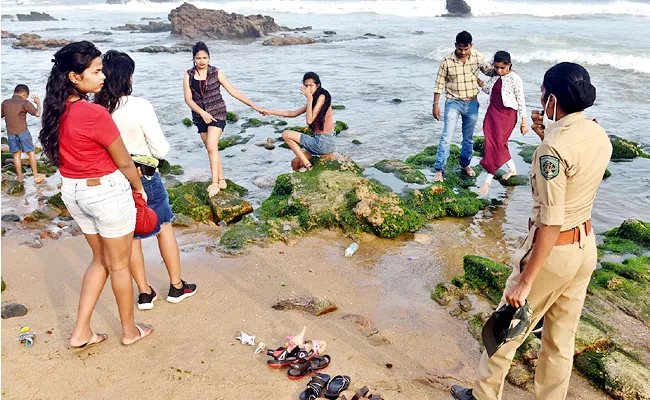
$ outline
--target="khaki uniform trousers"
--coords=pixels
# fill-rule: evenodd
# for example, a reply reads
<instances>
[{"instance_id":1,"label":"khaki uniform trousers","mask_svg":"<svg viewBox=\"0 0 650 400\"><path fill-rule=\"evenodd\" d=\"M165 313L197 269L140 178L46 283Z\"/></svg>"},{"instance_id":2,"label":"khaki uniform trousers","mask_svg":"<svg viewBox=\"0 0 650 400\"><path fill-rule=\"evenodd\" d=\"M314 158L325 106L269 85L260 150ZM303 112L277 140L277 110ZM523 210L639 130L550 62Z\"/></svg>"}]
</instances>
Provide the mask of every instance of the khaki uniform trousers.
<instances>
[{"instance_id":1,"label":"khaki uniform trousers","mask_svg":"<svg viewBox=\"0 0 650 400\"><path fill-rule=\"evenodd\" d=\"M523 337L504 344L490 357L483 351L473 388L473 395L480 400L501 400L505 379L516 351L530 333L539 320L544 316L544 325L542 335L542 343L534 380L534 400L564 400L567 393L573 364L575 332L578 326L589 282L597 263L597 249L593 229L587 237L582 226L580 240L574 244L554 247L550 255L535 280L527 300L533 311L533 321L529 329ZM518 282L520 273L530 258L536 226L533 225L524 244L515 254L513 271L506 283L506 288L510 288ZM500 304L506 304L505 292Z\"/></svg>"}]
</instances>

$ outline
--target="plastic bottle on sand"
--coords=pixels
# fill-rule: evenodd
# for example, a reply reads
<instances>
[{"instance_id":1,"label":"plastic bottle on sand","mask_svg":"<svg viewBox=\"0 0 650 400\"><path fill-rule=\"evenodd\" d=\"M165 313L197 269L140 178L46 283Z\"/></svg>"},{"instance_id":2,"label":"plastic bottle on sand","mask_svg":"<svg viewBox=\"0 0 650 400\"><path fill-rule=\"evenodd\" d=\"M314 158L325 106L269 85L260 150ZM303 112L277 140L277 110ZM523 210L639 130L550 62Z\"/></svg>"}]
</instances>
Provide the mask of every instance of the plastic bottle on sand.
<instances>
[{"instance_id":1,"label":"plastic bottle on sand","mask_svg":"<svg viewBox=\"0 0 650 400\"><path fill-rule=\"evenodd\" d=\"M352 243L345 251L345 257L350 257L358 250L359 246L356 242L354 243Z\"/></svg>"}]
</instances>

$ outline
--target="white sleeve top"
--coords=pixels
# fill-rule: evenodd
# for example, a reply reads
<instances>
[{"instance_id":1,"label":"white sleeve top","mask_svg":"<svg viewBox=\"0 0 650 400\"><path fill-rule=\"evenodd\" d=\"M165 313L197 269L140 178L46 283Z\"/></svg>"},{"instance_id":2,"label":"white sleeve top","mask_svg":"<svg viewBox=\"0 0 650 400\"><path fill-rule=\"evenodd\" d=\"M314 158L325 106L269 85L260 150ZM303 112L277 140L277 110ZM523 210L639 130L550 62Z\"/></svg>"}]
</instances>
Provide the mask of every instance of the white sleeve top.
<instances>
[{"instance_id":1,"label":"white sleeve top","mask_svg":"<svg viewBox=\"0 0 650 400\"><path fill-rule=\"evenodd\" d=\"M116 109L113 113L112 117L118 128L125 145L130 154L152 156L159 159L163 159L170 150L170 145L163 133L153 107L150 102L143 98L132 96L122 96Z\"/></svg>"},{"instance_id":2,"label":"white sleeve top","mask_svg":"<svg viewBox=\"0 0 650 400\"><path fill-rule=\"evenodd\" d=\"M523 85L523 81L517 73L512 70L510 73L504 76L495 76L485 83L482 89L482 91L490 95L494 86L498 79L502 79L502 100L505 106L512 109L517 110L519 115L522 119L526 118L526 109Z\"/></svg>"}]
</instances>

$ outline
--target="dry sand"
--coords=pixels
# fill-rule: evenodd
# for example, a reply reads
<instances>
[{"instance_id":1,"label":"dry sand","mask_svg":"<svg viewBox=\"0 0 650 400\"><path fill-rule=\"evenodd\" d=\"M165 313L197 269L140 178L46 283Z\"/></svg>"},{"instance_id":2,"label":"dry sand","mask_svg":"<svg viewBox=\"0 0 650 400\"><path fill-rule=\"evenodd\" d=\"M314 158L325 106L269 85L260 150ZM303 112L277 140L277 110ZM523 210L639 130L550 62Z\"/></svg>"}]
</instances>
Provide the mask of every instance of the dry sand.
<instances>
[{"instance_id":1,"label":"dry sand","mask_svg":"<svg viewBox=\"0 0 650 400\"><path fill-rule=\"evenodd\" d=\"M402 253L409 243L376 239L364 244L352 259L341 256L349 240L334 232L324 232L301 240L294 248L278 243L265 248L253 247L243 256L231 257L204 250L211 239L198 234L180 235L184 279L198 284L198 294L177 305L160 300L152 311L136 311L136 321L154 325L154 334L131 347L120 345L120 326L113 294L108 283L99 300L92 323L93 330L110 334L107 342L83 351L68 349L68 339L74 323L82 277L91 253L82 237L46 241L41 250L18 245L25 237L10 237L2 239L2 275L8 286L1 302L16 301L28 306L28 315L2 321L2 399L276 399L297 399L309 379L289 381L284 370L272 370L266 366L267 356L254 354L252 347L242 345L234 338L243 330L274 348L283 345L285 335L298 333L304 324L308 326L307 337L327 341L332 364L324 373L350 375L353 389L366 385L390 399L451 399L446 384L470 383L480 354L479 345L467 330L465 322L457 320L428 297L430 288L444 278L425 256L409 263ZM270 307L275 301L293 294L326 296L339 306L339 311L318 317L294 311L276 311ZM144 241L150 283L165 296L169 280L153 239ZM350 313L364 315L393 343L374 346L359 331L354 323L341 317ZM607 398L574 373L569 399L603 399ZM27 325L37 333L36 343L28 350L16 340L21 327ZM508 385L504 399L532 399L532 395ZM439 383L430 386L417 381L424 375Z\"/></svg>"}]
</instances>

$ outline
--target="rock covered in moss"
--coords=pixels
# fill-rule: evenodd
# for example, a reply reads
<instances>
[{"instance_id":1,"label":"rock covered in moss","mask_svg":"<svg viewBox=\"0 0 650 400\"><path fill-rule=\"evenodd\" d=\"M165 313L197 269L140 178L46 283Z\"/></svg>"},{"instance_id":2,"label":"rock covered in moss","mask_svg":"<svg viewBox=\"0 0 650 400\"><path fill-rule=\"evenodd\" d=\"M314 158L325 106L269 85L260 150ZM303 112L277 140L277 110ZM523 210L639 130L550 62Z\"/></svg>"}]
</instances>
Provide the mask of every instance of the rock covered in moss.
<instances>
[{"instance_id":1,"label":"rock covered in moss","mask_svg":"<svg viewBox=\"0 0 650 400\"><path fill-rule=\"evenodd\" d=\"M334 126L335 132L334 131L335 136L341 133L342 131L350 129L349 128L346 122L340 121L336 121Z\"/></svg>"},{"instance_id":2,"label":"rock covered in moss","mask_svg":"<svg viewBox=\"0 0 650 400\"><path fill-rule=\"evenodd\" d=\"M310 136L314 136L314 133L312 129L308 127L302 126L288 126L282 129L284 130L288 130L309 135Z\"/></svg>"},{"instance_id":3,"label":"rock covered in moss","mask_svg":"<svg viewBox=\"0 0 650 400\"><path fill-rule=\"evenodd\" d=\"M188 118L184 118L182 121L183 125L187 127L189 127L193 126L193 122L192 119Z\"/></svg>"},{"instance_id":4,"label":"rock covered in moss","mask_svg":"<svg viewBox=\"0 0 650 400\"><path fill-rule=\"evenodd\" d=\"M637 143L621 138L611 135L610 140L613 148L611 160L618 160L633 159L637 157L650 158L650 155L642 151L639 147Z\"/></svg>"},{"instance_id":5,"label":"rock covered in moss","mask_svg":"<svg viewBox=\"0 0 650 400\"><path fill-rule=\"evenodd\" d=\"M160 160L158 167L158 169L161 175L183 175L184 171L181 165L174 165L170 164L167 160Z\"/></svg>"},{"instance_id":6,"label":"rock covered in moss","mask_svg":"<svg viewBox=\"0 0 650 400\"><path fill-rule=\"evenodd\" d=\"M650 251L650 223L634 219L630 219L625 221L618 227L604 233L604 237L603 244L599 245L600 250L610 251L617 254L632 254L641 255L645 252Z\"/></svg>"},{"instance_id":7,"label":"rock covered in moss","mask_svg":"<svg viewBox=\"0 0 650 400\"><path fill-rule=\"evenodd\" d=\"M226 117L226 121L231 122L237 122L239 119L238 115L236 113L232 112L227 112Z\"/></svg>"},{"instance_id":8,"label":"rock covered in moss","mask_svg":"<svg viewBox=\"0 0 650 400\"><path fill-rule=\"evenodd\" d=\"M65 215L68 216L70 215L65 204L62 199L62 195L61 192L60 192L50 196L47 200L47 204L54 208L55 208L61 211L61 215Z\"/></svg>"},{"instance_id":9,"label":"rock covered in moss","mask_svg":"<svg viewBox=\"0 0 650 400\"><path fill-rule=\"evenodd\" d=\"M580 372L597 387L606 392L616 399L627 400L646 399L650 399L650 369L619 351L608 352L588 351L576 356L574 364L576 369Z\"/></svg>"},{"instance_id":10,"label":"rock covered in moss","mask_svg":"<svg viewBox=\"0 0 650 400\"><path fill-rule=\"evenodd\" d=\"M524 144L522 142L521 147L519 153L518 153L526 163L531 164L532 164L534 152L536 151L537 147L536 145L532 145Z\"/></svg>"},{"instance_id":11,"label":"rock covered in moss","mask_svg":"<svg viewBox=\"0 0 650 400\"><path fill-rule=\"evenodd\" d=\"M463 258L464 276L466 282L471 286L479 290L494 303L498 304L501 300L507 279L511 273L510 269L487 258L478 256L468 255Z\"/></svg>"},{"instance_id":12,"label":"rock covered in moss","mask_svg":"<svg viewBox=\"0 0 650 400\"><path fill-rule=\"evenodd\" d=\"M15 180L16 179L11 179L3 178L1 185L2 189L6 194L16 196L21 196L25 194L25 189L24 182Z\"/></svg>"},{"instance_id":13,"label":"rock covered in moss","mask_svg":"<svg viewBox=\"0 0 650 400\"><path fill-rule=\"evenodd\" d=\"M250 137L243 137L239 135L232 135L226 137L219 140L218 147L220 151L232 146L242 144L247 144L250 139Z\"/></svg>"},{"instance_id":14,"label":"rock covered in moss","mask_svg":"<svg viewBox=\"0 0 650 400\"><path fill-rule=\"evenodd\" d=\"M241 125L242 129L246 129L254 127L260 127L262 126L271 124L272 123L268 121L264 121L256 118L249 118L247 122Z\"/></svg>"},{"instance_id":15,"label":"rock covered in moss","mask_svg":"<svg viewBox=\"0 0 650 400\"><path fill-rule=\"evenodd\" d=\"M502 186L519 186L528 185L529 181L528 177L524 175L516 175L512 176L507 180L504 179L505 172L501 170L498 170L495 176L495 180L496 178Z\"/></svg>"},{"instance_id":16,"label":"rock covered in moss","mask_svg":"<svg viewBox=\"0 0 650 400\"><path fill-rule=\"evenodd\" d=\"M476 185L476 178L468 175L465 171L460 168L460 149L457 145L452 144L447 162L443 170L444 174L445 183L453 187L466 188L472 187ZM438 146L430 146L425 148L422 152L408 158L405 163L417 169L432 168L435 163L437 150ZM477 175L483 170L480 165L473 168Z\"/></svg>"},{"instance_id":17,"label":"rock covered in moss","mask_svg":"<svg viewBox=\"0 0 650 400\"><path fill-rule=\"evenodd\" d=\"M352 139L352 144L359 145L363 144L362 143L362 142L356 139L354 139L353 141Z\"/></svg>"},{"instance_id":18,"label":"rock covered in moss","mask_svg":"<svg viewBox=\"0 0 650 400\"><path fill-rule=\"evenodd\" d=\"M345 110L345 105L332 105L332 109L335 110Z\"/></svg>"},{"instance_id":19,"label":"rock covered in moss","mask_svg":"<svg viewBox=\"0 0 650 400\"><path fill-rule=\"evenodd\" d=\"M223 221L227 223L240 220L243 216L252 212L254 208L248 202L237 195L227 192L220 193L218 195L210 199L212 212L214 216L215 222Z\"/></svg>"},{"instance_id":20,"label":"rock covered in moss","mask_svg":"<svg viewBox=\"0 0 650 400\"><path fill-rule=\"evenodd\" d=\"M174 213L183 214L193 219L197 222L229 220L240 218L235 211L235 203L239 202L239 208L240 212L247 210L252 211L250 205L243 200L239 201L235 199L247 193L246 189L229 180L226 180L228 188L221 191L216 197L223 196L224 200L219 200L215 198L210 199L207 190L210 182L186 182L179 186L167 189L171 206Z\"/></svg>"},{"instance_id":21,"label":"rock covered in moss","mask_svg":"<svg viewBox=\"0 0 650 400\"><path fill-rule=\"evenodd\" d=\"M416 211L427 219L438 219L447 216L462 217L473 216L480 210L489 204L489 200L481 198L475 193L469 190L457 187L453 187L446 182L436 183L423 189L407 190L404 196L406 203Z\"/></svg>"},{"instance_id":22,"label":"rock covered in moss","mask_svg":"<svg viewBox=\"0 0 650 400\"><path fill-rule=\"evenodd\" d=\"M473 148L474 151L482 157L484 157L485 153L485 137L474 137Z\"/></svg>"},{"instance_id":23,"label":"rock covered in moss","mask_svg":"<svg viewBox=\"0 0 650 400\"><path fill-rule=\"evenodd\" d=\"M589 286L592 293L605 299L629 315L642 321L650 327L650 256L642 256L624 260L621 264L609 262L603 262L601 267L594 272Z\"/></svg>"},{"instance_id":24,"label":"rock covered in moss","mask_svg":"<svg viewBox=\"0 0 650 400\"><path fill-rule=\"evenodd\" d=\"M44 161L39 161L37 164L38 172L47 176L48 177L54 174L58 171L58 167L49 163L50 162Z\"/></svg>"},{"instance_id":25,"label":"rock covered in moss","mask_svg":"<svg viewBox=\"0 0 650 400\"><path fill-rule=\"evenodd\" d=\"M383 172L388 173L392 173L399 179L405 182L423 184L427 183L427 180L425 176L421 171L417 170L411 166L397 160L382 160L375 164L374 167Z\"/></svg>"},{"instance_id":26,"label":"rock covered in moss","mask_svg":"<svg viewBox=\"0 0 650 400\"><path fill-rule=\"evenodd\" d=\"M612 174L610 170L608 169L606 169L603 176L603 180L609 178Z\"/></svg>"}]
</instances>

